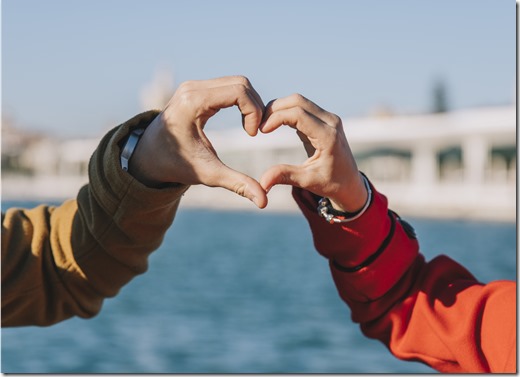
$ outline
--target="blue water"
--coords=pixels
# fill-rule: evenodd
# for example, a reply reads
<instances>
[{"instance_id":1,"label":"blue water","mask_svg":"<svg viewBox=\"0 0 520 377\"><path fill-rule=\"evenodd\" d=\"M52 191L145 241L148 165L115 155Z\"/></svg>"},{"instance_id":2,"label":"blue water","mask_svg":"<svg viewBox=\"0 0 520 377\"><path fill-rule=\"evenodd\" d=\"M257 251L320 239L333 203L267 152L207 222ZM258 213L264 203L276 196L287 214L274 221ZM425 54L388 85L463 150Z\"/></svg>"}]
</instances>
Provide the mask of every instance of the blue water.
<instances>
[{"instance_id":1,"label":"blue water","mask_svg":"<svg viewBox=\"0 0 520 377\"><path fill-rule=\"evenodd\" d=\"M181 209L161 248L151 256L149 271L128 284L117 297L107 300L102 311L96 318L88 320L72 319L48 328L19 328L2 330L2 373L341 373L431 373L432 369L419 363L395 360L381 343L362 336L357 325L351 323L349 310L337 295L325 260L315 252L306 220L300 214L272 214L260 212L228 212ZM516 224L486 223L482 222L408 219L416 228L425 256L429 259L440 253L448 254L465 265L483 282L499 279L516 279ZM4 210L14 203L5 203L1 204Z\"/></svg>"}]
</instances>

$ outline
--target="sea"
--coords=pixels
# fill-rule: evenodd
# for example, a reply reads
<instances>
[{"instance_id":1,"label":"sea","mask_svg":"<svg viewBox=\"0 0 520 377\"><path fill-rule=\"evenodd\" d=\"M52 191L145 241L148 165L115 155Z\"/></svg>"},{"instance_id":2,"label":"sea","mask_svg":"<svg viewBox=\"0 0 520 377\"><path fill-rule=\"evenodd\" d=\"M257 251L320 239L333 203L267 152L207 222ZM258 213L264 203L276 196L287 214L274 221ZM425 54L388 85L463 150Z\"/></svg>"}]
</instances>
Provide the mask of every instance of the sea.
<instances>
[{"instance_id":1,"label":"sea","mask_svg":"<svg viewBox=\"0 0 520 377\"><path fill-rule=\"evenodd\" d=\"M59 374L107 373L252 374L311 373L315 374L410 373L435 373L429 367L417 362L406 362L395 359L383 344L363 336L358 325L351 321L349 308L340 300L331 278L326 260L315 251L307 222L300 213L272 213L260 211L228 211L181 208L161 247L149 257L149 271L133 279L116 297L106 300L100 314L89 320L74 318L50 327L4 328L1 334L1 372L6 373L42 373ZM423 253L428 260L440 254L448 255L465 266L482 282L504 279L517 280L517 224L491 222L406 218L416 229ZM30 207L37 203L3 201L2 210L15 206Z\"/></svg>"}]
</instances>

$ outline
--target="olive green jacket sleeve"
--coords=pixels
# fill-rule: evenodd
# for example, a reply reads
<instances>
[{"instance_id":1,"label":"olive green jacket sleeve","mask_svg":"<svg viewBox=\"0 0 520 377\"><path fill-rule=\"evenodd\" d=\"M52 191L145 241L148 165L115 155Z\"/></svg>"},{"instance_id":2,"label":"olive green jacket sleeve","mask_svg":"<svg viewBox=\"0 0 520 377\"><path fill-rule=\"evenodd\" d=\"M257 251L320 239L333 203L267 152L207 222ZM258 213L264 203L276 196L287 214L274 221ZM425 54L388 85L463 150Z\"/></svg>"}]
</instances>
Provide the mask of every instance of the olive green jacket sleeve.
<instances>
[{"instance_id":1,"label":"olive green jacket sleeve","mask_svg":"<svg viewBox=\"0 0 520 377\"><path fill-rule=\"evenodd\" d=\"M74 316L86 318L96 315L100 310L104 299L116 295L122 287L137 275L146 272L148 255L160 246L166 231L172 223L181 197L188 186L176 185L161 189L147 188L121 169L119 159L121 146L132 129L147 126L159 113L151 111L139 115L109 132L103 139L91 158L89 166L89 183L80 190L76 200L65 201L60 207L40 206L31 210L11 209L2 214L2 326L21 326L30 325L47 326Z\"/></svg>"}]
</instances>

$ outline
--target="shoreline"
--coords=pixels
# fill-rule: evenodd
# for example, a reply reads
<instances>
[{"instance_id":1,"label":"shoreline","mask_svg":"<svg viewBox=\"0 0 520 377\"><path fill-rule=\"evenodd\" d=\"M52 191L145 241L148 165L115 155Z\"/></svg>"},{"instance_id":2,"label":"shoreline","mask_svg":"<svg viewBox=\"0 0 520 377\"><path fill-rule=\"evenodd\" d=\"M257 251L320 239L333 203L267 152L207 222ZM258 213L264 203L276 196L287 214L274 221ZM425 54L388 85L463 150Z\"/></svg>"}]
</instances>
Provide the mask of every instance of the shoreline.
<instances>
[{"instance_id":1,"label":"shoreline","mask_svg":"<svg viewBox=\"0 0 520 377\"><path fill-rule=\"evenodd\" d=\"M492 186L477 188L454 185L439 187L424 187L420 190L403 184L388 184L375 182L375 187L388 198L390 207L400 215L406 217L437 219L469 220L512 223L516 223L516 187ZM181 204L185 208L233 211L260 211L264 213L300 213L299 209L292 197L290 186L274 186L268 196L269 203L265 209L259 209L250 201L222 188L211 188L203 186L193 186L184 194ZM84 177L3 177L1 197L2 201L26 201L46 203L56 203L75 198L79 189L89 181Z\"/></svg>"}]
</instances>

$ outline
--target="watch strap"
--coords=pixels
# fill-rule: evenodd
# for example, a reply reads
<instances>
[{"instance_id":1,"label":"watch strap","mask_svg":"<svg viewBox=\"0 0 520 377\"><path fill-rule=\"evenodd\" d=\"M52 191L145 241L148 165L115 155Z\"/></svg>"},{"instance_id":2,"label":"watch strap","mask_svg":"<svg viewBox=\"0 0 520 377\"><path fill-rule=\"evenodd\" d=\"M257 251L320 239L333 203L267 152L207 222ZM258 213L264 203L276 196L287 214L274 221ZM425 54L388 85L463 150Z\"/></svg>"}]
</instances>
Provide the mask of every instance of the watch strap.
<instances>
[{"instance_id":1,"label":"watch strap","mask_svg":"<svg viewBox=\"0 0 520 377\"><path fill-rule=\"evenodd\" d=\"M134 129L130 134L122 150L120 158L121 166L124 171L128 171L129 166L129 162L141 137L144 132L144 129Z\"/></svg>"}]
</instances>

